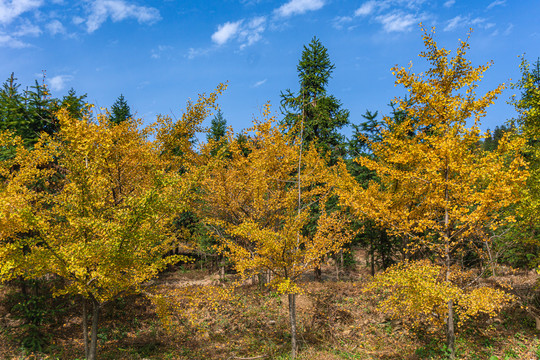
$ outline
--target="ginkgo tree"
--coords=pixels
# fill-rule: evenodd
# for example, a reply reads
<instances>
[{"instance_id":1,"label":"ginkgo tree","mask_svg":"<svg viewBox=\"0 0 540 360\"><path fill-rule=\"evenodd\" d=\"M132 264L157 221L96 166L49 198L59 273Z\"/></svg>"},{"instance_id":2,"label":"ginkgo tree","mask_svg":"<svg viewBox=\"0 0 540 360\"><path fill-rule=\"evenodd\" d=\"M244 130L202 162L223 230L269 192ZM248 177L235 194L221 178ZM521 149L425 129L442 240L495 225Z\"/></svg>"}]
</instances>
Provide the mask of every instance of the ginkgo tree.
<instances>
[{"instance_id":1,"label":"ginkgo tree","mask_svg":"<svg viewBox=\"0 0 540 360\"><path fill-rule=\"evenodd\" d=\"M65 279L62 287L55 290L56 295L69 294L83 298L83 328L86 358L96 359L99 311L103 304L114 299L140 290L140 285L154 276L169 263L178 261L178 257L164 257L174 240L169 229L173 215L183 209L191 187L190 180L174 172L165 172L168 163L161 160L158 144L149 139L150 129L140 129L140 120L129 119L114 126L107 113L99 115L96 122L88 118L78 119L71 116L66 109L57 113L61 129L54 138L43 135L30 152L11 136L2 134L2 147L10 146L16 154L11 161L2 163L2 176L5 180L2 185L0 198L3 204L0 220L2 224L0 258L2 281L18 273L30 278L52 273ZM48 182L53 172L57 179L53 191L36 191L31 185L37 182ZM87 321L87 302L91 305L92 323L89 341ZM10 215L8 211L13 208L18 209ZM23 237L15 236L22 232L27 234Z\"/></svg>"},{"instance_id":2,"label":"ginkgo tree","mask_svg":"<svg viewBox=\"0 0 540 360\"><path fill-rule=\"evenodd\" d=\"M292 358L296 353L296 295L302 293L301 275L319 266L325 255L338 251L351 237L347 222L336 212L330 214L323 211L317 223L317 232L312 236L306 236L302 230L309 220L311 206L314 201L324 205L329 189L324 186L312 186L325 182L326 162L319 156L314 148L302 152L301 140L283 130L270 115L270 107L266 106L263 121L256 121L252 128L247 130L250 139L245 142L235 139L230 133L227 154L211 166L201 182L201 216L216 235L221 252L230 259L238 273L244 278L260 273L269 271L274 279L268 284L279 292L288 295L292 343ZM213 150L211 146L201 151L209 153Z\"/></svg>"},{"instance_id":3,"label":"ginkgo tree","mask_svg":"<svg viewBox=\"0 0 540 360\"><path fill-rule=\"evenodd\" d=\"M455 355L455 309L465 314L464 308L475 309L466 314L492 313L491 304L503 305L508 299L504 293L483 288L466 291L466 284L473 285L474 281L464 281L465 276L457 260L467 251L472 250L481 255L482 246L489 245L488 231L514 220L500 211L519 201L519 189L527 178L526 165L518 151L522 142L519 138L504 137L496 151L490 152L483 151L478 144L484 136L480 129L480 120L503 89L504 84L478 97L475 92L484 72L489 68L489 64L475 67L465 57L469 44L462 40L452 58L449 50L439 47L434 39L434 31L423 30L423 39L426 49L418 55L429 62L430 67L425 73L415 74L409 69L396 67L392 69L397 84L404 86L408 92L408 100L395 99L400 109L406 111L406 118L398 124L393 118L385 117L380 141L371 144L374 156L355 159L362 165L376 172L379 182L372 181L366 190L347 172L344 163L338 167L333 181L342 203L348 206L359 216L373 219L397 234L408 238L408 251L417 255L428 254L433 261L419 265L412 262L390 270L377 278L378 288L392 289L390 301L383 304L395 316L425 317L438 318L438 323L446 323L448 348L453 359ZM412 275L420 268L428 269L433 282ZM436 289L429 285L434 282L442 284Z\"/></svg>"}]
</instances>

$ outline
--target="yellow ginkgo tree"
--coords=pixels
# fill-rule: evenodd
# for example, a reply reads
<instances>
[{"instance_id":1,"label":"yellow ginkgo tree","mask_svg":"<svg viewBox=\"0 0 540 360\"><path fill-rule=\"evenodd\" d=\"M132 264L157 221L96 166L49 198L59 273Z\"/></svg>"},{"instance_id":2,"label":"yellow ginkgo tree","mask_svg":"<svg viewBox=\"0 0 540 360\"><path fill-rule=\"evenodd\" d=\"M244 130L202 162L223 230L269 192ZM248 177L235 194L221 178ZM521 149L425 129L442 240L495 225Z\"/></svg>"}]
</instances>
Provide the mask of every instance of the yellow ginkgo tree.
<instances>
[{"instance_id":1,"label":"yellow ginkgo tree","mask_svg":"<svg viewBox=\"0 0 540 360\"><path fill-rule=\"evenodd\" d=\"M317 233L313 236L305 236L303 229L309 221L310 207L313 203L319 203L323 208L328 190L327 186L313 186L323 183L327 172L325 162L314 149L302 152L301 140L291 135L284 134L284 130L275 124L275 119L269 117L270 109L268 105L264 112L264 121L256 121L253 127L247 130L248 141L244 142L230 136L226 156L211 166L201 182L201 215L216 236L221 252L230 259L238 273L245 278L264 272L270 272L273 278L269 285L281 293L288 294L292 342L292 358L296 353L296 295L302 293L301 276L319 265L326 254L337 252L351 237L347 222L336 213L330 214L323 212L318 220ZM203 149L203 153L210 153L211 149Z\"/></svg>"},{"instance_id":2,"label":"yellow ginkgo tree","mask_svg":"<svg viewBox=\"0 0 540 360\"><path fill-rule=\"evenodd\" d=\"M129 119L119 124L113 124L106 113L98 116L96 121L87 118L75 119L66 110L58 112L60 130L54 138L43 135L31 151L3 135L2 147L10 146L16 156L2 164L2 184L0 200L5 206L0 214L2 223L0 259L3 280L16 273L28 277L54 274L64 279L63 286L55 290L57 295L68 294L83 298L83 328L86 358L96 359L98 319L100 307L106 302L140 289L141 284L154 276L169 263L178 260L174 257L164 257L173 242L169 229L173 215L182 209L191 186L188 181L177 173L164 171L166 164L161 159L158 145L149 139L149 129L140 129L140 121ZM31 185L37 182L47 182L53 174L55 178L54 187L44 185L51 191L37 191ZM87 322L87 303L91 304L92 324L89 341ZM18 209L10 214L8 209ZM25 236L16 236L24 231Z\"/></svg>"},{"instance_id":3,"label":"yellow ginkgo tree","mask_svg":"<svg viewBox=\"0 0 540 360\"><path fill-rule=\"evenodd\" d=\"M423 314L447 325L447 345L453 359L455 334L454 315L455 309L471 316L480 312L493 313L492 303L501 305L509 299L504 293L486 289L464 291L464 286L473 283L465 281L458 260L467 251L472 250L479 254L482 249L474 249L474 245L489 246L488 232L514 220L502 211L519 201L519 190L528 176L525 164L518 152L522 140L505 137L495 152L484 152L479 145L484 136L479 127L487 108L503 90L504 84L478 98L475 92L481 79L490 64L474 67L465 57L469 44L462 40L452 58L449 50L438 47L431 32L424 30L423 38L426 50L419 55L431 64L426 73L416 74L409 69L396 67L392 69L397 84L403 85L408 92L407 99L395 99L400 108L407 113L405 119L384 118L380 141L372 144L373 156L355 159L362 165L376 172L379 181L372 181L366 190L347 172L343 163L338 167L334 182L342 204L350 207L358 216L374 219L394 233L408 238L408 251L417 257L428 254L432 262L419 264L411 263L392 269L376 278L379 288L391 289L391 298L382 305L396 316L418 317ZM426 279L412 276L423 272L418 269L425 269ZM435 288L431 283L442 284Z\"/></svg>"}]
</instances>

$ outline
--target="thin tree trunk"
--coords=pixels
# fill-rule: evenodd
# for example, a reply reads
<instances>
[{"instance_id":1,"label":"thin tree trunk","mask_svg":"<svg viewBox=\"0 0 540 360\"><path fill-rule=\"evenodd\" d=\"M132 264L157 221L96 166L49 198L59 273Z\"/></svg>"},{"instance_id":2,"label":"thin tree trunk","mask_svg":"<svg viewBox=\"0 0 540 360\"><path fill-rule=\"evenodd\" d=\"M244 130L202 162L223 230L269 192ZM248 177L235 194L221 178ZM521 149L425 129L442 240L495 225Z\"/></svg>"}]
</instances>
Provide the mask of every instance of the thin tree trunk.
<instances>
[{"instance_id":1,"label":"thin tree trunk","mask_svg":"<svg viewBox=\"0 0 540 360\"><path fill-rule=\"evenodd\" d=\"M96 359L97 347L97 336L98 328L99 314L99 310L100 304L95 300L92 301L93 306L92 311L92 320L91 337L90 350L89 348L88 360L94 360Z\"/></svg>"},{"instance_id":2,"label":"thin tree trunk","mask_svg":"<svg viewBox=\"0 0 540 360\"><path fill-rule=\"evenodd\" d=\"M374 241L372 237L371 242L370 251L371 259L370 263L371 267L371 274L373 278L375 274L375 264L374 255L375 251L374 246Z\"/></svg>"},{"instance_id":3,"label":"thin tree trunk","mask_svg":"<svg viewBox=\"0 0 540 360\"><path fill-rule=\"evenodd\" d=\"M87 360L89 355L89 351L88 344L89 346L88 337L88 315L87 304L87 300L84 296L83 299L82 303L83 307L83 317L82 321L83 333L84 343L85 357Z\"/></svg>"},{"instance_id":4,"label":"thin tree trunk","mask_svg":"<svg viewBox=\"0 0 540 360\"><path fill-rule=\"evenodd\" d=\"M297 344L296 321L296 294L288 294L289 308L289 312L291 331L291 359L295 359L297 351Z\"/></svg>"},{"instance_id":5,"label":"thin tree trunk","mask_svg":"<svg viewBox=\"0 0 540 360\"><path fill-rule=\"evenodd\" d=\"M448 304L447 335L447 343L448 349L450 353L450 359L453 360L455 359L455 335L454 320L453 301L449 300Z\"/></svg>"},{"instance_id":6,"label":"thin tree trunk","mask_svg":"<svg viewBox=\"0 0 540 360\"><path fill-rule=\"evenodd\" d=\"M314 272L315 280L319 282L321 282L322 278L322 272L320 266L316 266L318 267L315 267Z\"/></svg>"},{"instance_id":7,"label":"thin tree trunk","mask_svg":"<svg viewBox=\"0 0 540 360\"><path fill-rule=\"evenodd\" d=\"M336 254L335 256L335 260L336 276L336 280L339 281L340 279L340 268L339 264L340 266L338 259L338 255L340 254Z\"/></svg>"},{"instance_id":8,"label":"thin tree trunk","mask_svg":"<svg viewBox=\"0 0 540 360\"><path fill-rule=\"evenodd\" d=\"M445 228L444 232L445 244L445 252L446 274L446 282L450 282L450 276L451 270L450 268L451 264L450 241L449 214L448 210L449 206L449 196L448 183L449 177L448 160L447 158L446 162L445 181L446 179L445 191L445 213L444 222ZM454 318L453 301L451 298L448 302L447 334L447 346L450 353L450 359L453 360L455 359L455 337Z\"/></svg>"},{"instance_id":9,"label":"thin tree trunk","mask_svg":"<svg viewBox=\"0 0 540 360\"><path fill-rule=\"evenodd\" d=\"M493 258L489 244L487 240L486 239L485 243L487 250L491 267L492 275L492 276L496 276L496 273L495 266Z\"/></svg>"}]
</instances>

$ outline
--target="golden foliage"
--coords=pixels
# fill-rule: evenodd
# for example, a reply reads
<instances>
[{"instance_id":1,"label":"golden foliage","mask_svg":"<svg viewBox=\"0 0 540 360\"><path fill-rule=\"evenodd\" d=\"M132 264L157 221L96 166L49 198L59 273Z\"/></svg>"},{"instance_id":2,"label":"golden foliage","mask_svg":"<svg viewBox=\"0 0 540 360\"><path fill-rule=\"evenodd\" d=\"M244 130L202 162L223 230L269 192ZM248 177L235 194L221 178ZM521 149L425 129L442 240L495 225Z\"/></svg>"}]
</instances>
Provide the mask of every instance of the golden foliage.
<instances>
[{"instance_id":1,"label":"golden foliage","mask_svg":"<svg viewBox=\"0 0 540 360\"><path fill-rule=\"evenodd\" d=\"M201 211L201 215L214 232L219 242L219 248L234 264L236 270L245 278L261 272L271 271L274 277L271 285L284 293L300 293L297 281L301 274L319 265L324 255L338 251L351 237L347 222L336 213L327 213L323 210L317 224L317 234L310 238L301 232L309 220L310 206L315 205L322 207L329 192L327 187L321 185L327 172L324 160L319 157L315 149L304 151L300 160L300 145L298 139L283 133L283 129L274 124L275 119L269 116L270 110L268 105L264 112L265 119L261 122L256 121L253 127L247 130L248 142L242 143L230 137L227 150L230 155L213 165L202 180L201 196L205 207ZM301 197L299 201L298 170L301 160Z\"/></svg>"},{"instance_id":2,"label":"golden foliage","mask_svg":"<svg viewBox=\"0 0 540 360\"><path fill-rule=\"evenodd\" d=\"M452 281L465 276L455 260L470 250L482 258L483 246L489 246L489 233L516 220L505 210L519 202L521 189L528 176L527 165L520 152L524 139L509 136L503 137L497 150L492 152L484 151L478 144L485 136L480 129L480 120L503 88L504 84L478 98L475 92L479 82L490 64L474 67L465 57L469 44L462 40L452 58L449 50L438 47L431 32L424 30L423 38L426 50L419 55L432 65L425 73L415 74L409 69L394 67L392 71L396 77L396 83L404 86L408 92L408 99L395 99L400 109L406 113L404 119L384 117L380 141L369 144L374 156L357 158L357 162L375 172L378 178L365 189L347 171L344 164L338 165L332 181L343 205L350 207L355 214L362 218L372 218L392 233L407 238L409 254L431 254L434 265L424 262L407 264L390 270L376 279L373 286L389 288L388 297L380 304L383 309L397 316L401 314L414 319L415 315L443 320L443 313L447 312L449 333L453 331L452 309L454 301L461 321L480 312L492 315L499 307L492 304L498 301L502 304L509 300L503 293L485 288L467 290L470 284ZM449 347L453 349L452 336L449 336ZM443 277L439 276L442 265L445 273Z\"/></svg>"},{"instance_id":3,"label":"golden foliage","mask_svg":"<svg viewBox=\"0 0 540 360\"><path fill-rule=\"evenodd\" d=\"M494 229L515 219L499 211L519 201L519 190L527 178L526 164L518 152L522 144L522 139L505 137L496 152L484 152L477 144L484 137L479 128L479 120L502 89L502 85L477 99L474 91L488 65L473 68L464 56L469 44L462 42L454 58L448 58L449 51L443 48L439 49L430 33L424 30L424 42L428 51L419 54L433 65L425 74L417 75L408 70L395 67L396 84L403 84L409 92L409 101L398 99L399 108L407 112L407 118L401 122L385 116L381 142L371 144L374 158L363 157L356 159L359 163L376 172L380 180L371 182L365 191L345 169L345 165L341 164L334 179L343 204L349 206L358 216L374 218L395 233L410 236L412 246L425 246L444 256L447 245L454 250L473 237L486 239L486 229ZM467 121L474 121L468 128Z\"/></svg>"},{"instance_id":4,"label":"golden foliage","mask_svg":"<svg viewBox=\"0 0 540 360\"><path fill-rule=\"evenodd\" d=\"M465 288L459 284L463 279L459 273L454 273L454 281L444 281L446 269L441 266L435 265L426 260L398 264L375 276L374 280L367 285L364 291L369 292L378 292L384 297L378 305L379 309L395 318L405 319L413 327L425 323L437 326L441 326L445 323L448 309L447 305L450 300L455 304L459 327L468 320L483 314L494 316L506 305L514 301L514 297L506 292L488 287Z\"/></svg>"},{"instance_id":5,"label":"golden foliage","mask_svg":"<svg viewBox=\"0 0 540 360\"><path fill-rule=\"evenodd\" d=\"M6 179L2 185L2 202L18 203L17 218L3 212L2 218L6 224L2 233L2 249L0 253L3 279L16 264L24 267L24 276L32 276L53 273L66 279L65 287L57 290L58 294L69 293L82 295L101 303L112 299L122 293L137 290L140 284L156 275L165 265L178 259L174 257L164 258L173 240L168 229L172 215L185 207L186 190L178 174L164 172L167 164L161 161L158 147L146 137L151 131L139 129L140 121L131 119L116 125L111 124L106 113L98 116L97 121L73 119L66 110L58 112L60 131L54 139L43 135L32 151L24 149L19 142L15 144L17 157L2 163L3 174ZM32 183L49 181L44 175L56 175L56 188L51 191L39 191L31 187ZM6 169L16 164L17 169L10 172ZM9 138L3 137L3 145L7 146Z\"/></svg>"},{"instance_id":6,"label":"golden foliage","mask_svg":"<svg viewBox=\"0 0 540 360\"><path fill-rule=\"evenodd\" d=\"M209 285L198 286L196 285L190 285L170 290L149 294L149 298L154 306L159 317L165 328L170 332L175 332L178 326L182 325L187 326L192 329L203 330L202 323L205 318L218 316L230 302L235 300L234 288Z\"/></svg>"}]
</instances>

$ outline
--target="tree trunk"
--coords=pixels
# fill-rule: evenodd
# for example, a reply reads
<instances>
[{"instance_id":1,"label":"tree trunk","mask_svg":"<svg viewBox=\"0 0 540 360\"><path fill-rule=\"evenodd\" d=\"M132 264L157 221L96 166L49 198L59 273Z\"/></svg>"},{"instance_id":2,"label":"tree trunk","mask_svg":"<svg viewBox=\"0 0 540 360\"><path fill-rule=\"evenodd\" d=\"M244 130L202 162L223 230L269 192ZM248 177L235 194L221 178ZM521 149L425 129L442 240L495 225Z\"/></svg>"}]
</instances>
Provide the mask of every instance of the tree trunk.
<instances>
[{"instance_id":1,"label":"tree trunk","mask_svg":"<svg viewBox=\"0 0 540 360\"><path fill-rule=\"evenodd\" d=\"M322 276L322 272L320 266L318 266L314 268L314 272L315 280L319 282L321 282Z\"/></svg>"},{"instance_id":2,"label":"tree trunk","mask_svg":"<svg viewBox=\"0 0 540 360\"><path fill-rule=\"evenodd\" d=\"M92 320L91 337L91 341L88 355L87 360L96 360L97 344L97 334L98 330L99 312L100 304L96 300L92 300L92 306L93 304L92 313Z\"/></svg>"},{"instance_id":3,"label":"tree trunk","mask_svg":"<svg viewBox=\"0 0 540 360\"><path fill-rule=\"evenodd\" d=\"M289 307L289 311L291 331L291 359L295 359L297 350L297 345L296 322L296 294L288 294Z\"/></svg>"},{"instance_id":4,"label":"tree trunk","mask_svg":"<svg viewBox=\"0 0 540 360\"><path fill-rule=\"evenodd\" d=\"M87 318L88 320L87 300L84 296L83 299L83 317L82 321L83 333L84 343L85 357L87 360L89 355L89 351L88 344L89 346L88 339L88 323Z\"/></svg>"},{"instance_id":5,"label":"tree trunk","mask_svg":"<svg viewBox=\"0 0 540 360\"><path fill-rule=\"evenodd\" d=\"M453 301L449 299L448 305L448 309L447 330L447 342L448 350L450 353L450 359L453 360L455 359L455 333L454 322Z\"/></svg>"},{"instance_id":6,"label":"tree trunk","mask_svg":"<svg viewBox=\"0 0 540 360\"><path fill-rule=\"evenodd\" d=\"M338 260L338 254L336 254L335 256L335 260L336 276L336 281L339 281L340 279L340 264Z\"/></svg>"},{"instance_id":7,"label":"tree trunk","mask_svg":"<svg viewBox=\"0 0 540 360\"><path fill-rule=\"evenodd\" d=\"M445 228L444 232L445 248L446 277L446 282L450 282L451 268L450 230L449 213L448 209L449 207L449 194L448 185L445 186L445 209L444 222ZM451 360L455 360L455 339L454 316L453 301L451 298L448 302L447 334L447 345ZM449 177L448 160L446 160L446 168L445 177L446 183L448 183Z\"/></svg>"},{"instance_id":8,"label":"tree trunk","mask_svg":"<svg viewBox=\"0 0 540 360\"><path fill-rule=\"evenodd\" d=\"M489 258L490 266L491 266L492 276L496 276L495 264L494 261L489 244L487 240L486 239L485 243Z\"/></svg>"},{"instance_id":9,"label":"tree trunk","mask_svg":"<svg viewBox=\"0 0 540 360\"><path fill-rule=\"evenodd\" d=\"M370 246L371 264L371 274L373 278L375 274L375 259L374 255L375 251L374 246L374 241L372 237Z\"/></svg>"}]
</instances>

